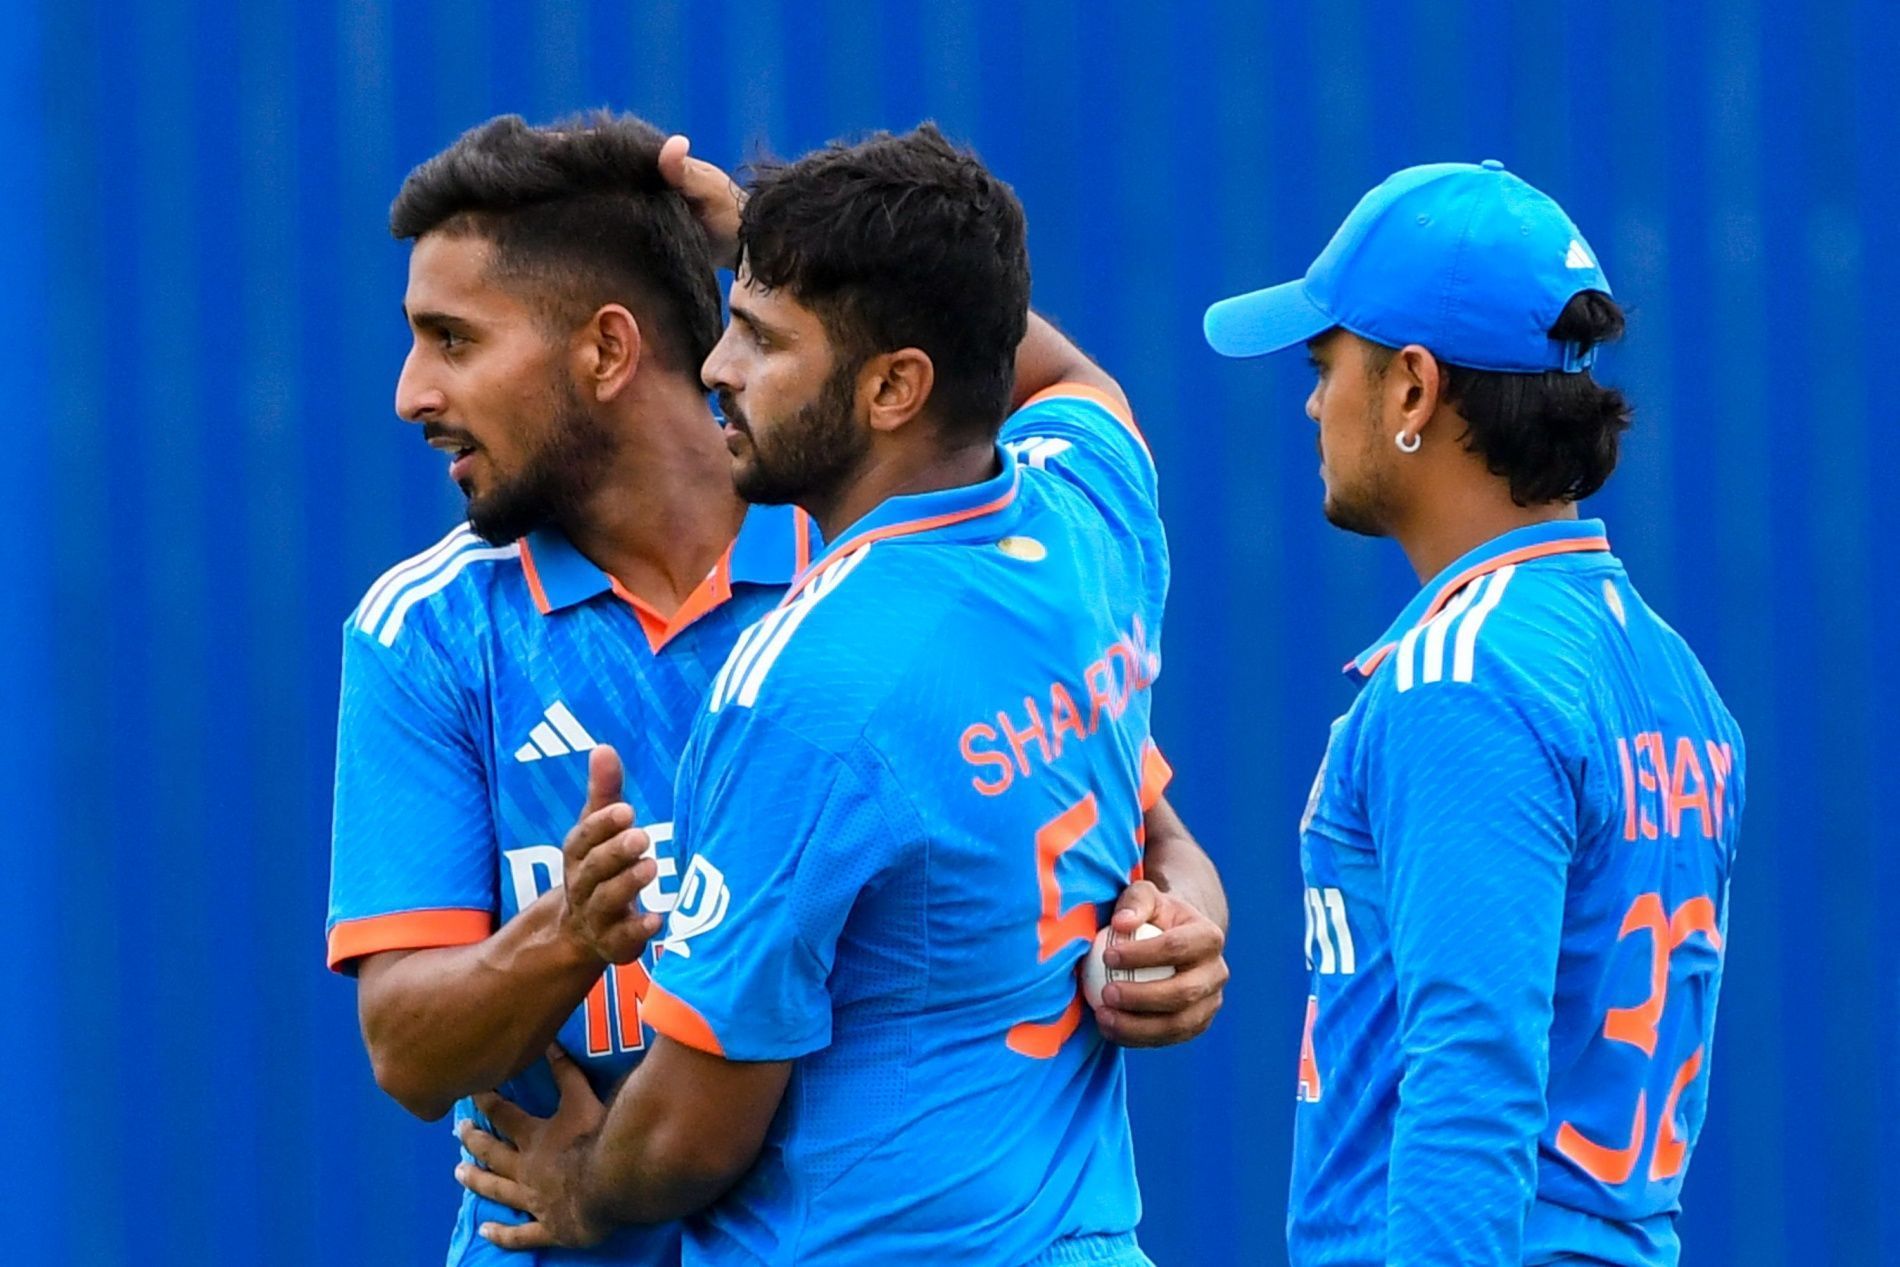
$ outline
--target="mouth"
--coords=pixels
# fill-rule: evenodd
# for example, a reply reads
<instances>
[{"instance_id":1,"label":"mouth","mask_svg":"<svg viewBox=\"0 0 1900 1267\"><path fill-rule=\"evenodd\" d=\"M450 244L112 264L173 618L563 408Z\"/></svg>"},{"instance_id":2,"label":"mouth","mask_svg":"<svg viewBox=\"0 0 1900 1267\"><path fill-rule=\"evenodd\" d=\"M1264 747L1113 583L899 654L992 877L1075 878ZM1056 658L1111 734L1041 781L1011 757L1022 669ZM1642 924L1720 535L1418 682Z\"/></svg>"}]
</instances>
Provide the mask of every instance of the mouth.
<instances>
[{"instance_id":1,"label":"mouth","mask_svg":"<svg viewBox=\"0 0 1900 1267\"><path fill-rule=\"evenodd\" d=\"M450 459L449 472L450 478L459 482L468 474L474 456L478 450L478 446L466 437L439 434L427 437L427 443L433 448L448 455Z\"/></svg>"}]
</instances>

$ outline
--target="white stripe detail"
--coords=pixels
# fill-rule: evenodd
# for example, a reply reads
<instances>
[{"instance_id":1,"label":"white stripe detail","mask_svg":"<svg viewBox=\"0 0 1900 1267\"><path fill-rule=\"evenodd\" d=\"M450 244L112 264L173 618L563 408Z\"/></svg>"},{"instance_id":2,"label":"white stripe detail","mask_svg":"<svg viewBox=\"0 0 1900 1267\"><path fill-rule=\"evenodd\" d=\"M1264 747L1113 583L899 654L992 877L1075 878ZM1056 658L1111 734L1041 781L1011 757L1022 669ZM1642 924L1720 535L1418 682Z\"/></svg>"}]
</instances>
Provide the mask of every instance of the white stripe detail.
<instances>
[{"instance_id":1,"label":"white stripe detail","mask_svg":"<svg viewBox=\"0 0 1900 1267\"><path fill-rule=\"evenodd\" d=\"M1424 661L1420 677L1423 683L1432 683L1442 680L1444 668L1444 651L1447 634L1455 621L1473 601L1486 583L1486 578L1481 578L1476 584L1468 587L1450 600L1442 611L1427 625L1424 643Z\"/></svg>"},{"instance_id":2,"label":"white stripe detail","mask_svg":"<svg viewBox=\"0 0 1900 1267\"><path fill-rule=\"evenodd\" d=\"M1422 628L1416 626L1404 635L1396 652L1397 670L1396 689L1400 692L1410 691L1414 683L1414 668L1413 653Z\"/></svg>"},{"instance_id":3,"label":"white stripe detail","mask_svg":"<svg viewBox=\"0 0 1900 1267\"><path fill-rule=\"evenodd\" d=\"M574 751L585 751L597 746L596 742L575 717L562 700L557 700L546 709L546 716L555 729Z\"/></svg>"},{"instance_id":4,"label":"white stripe detail","mask_svg":"<svg viewBox=\"0 0 1900 1267\"><path fill-rule=\"evenodd\" d=\"M371 588L359 607L358 628L367 633L372 632L395 597L405 584L422 577L441 564L458 549L475 544L478 540L465 524L453 530L428 550L408 558L386 571Z\"/></svg>"},{"instance_id":5,"label":"white stripe detail","mask_svg":"<svg viewBox=\"0 0 1900 1267\"><path fill-rule=\"evenodd\" d=\"M515 750L514 757L519 762L528 762L541 760L544 754L530 742Z\"/></svg>"},{"instance_id":6,"label":"white stripe detail","mask_svg":"<svg viewBox=\"0 0 1900 1267\"><path fill-rule=\"evenodd\" d=\"M710 697L709 711L718 713L729 701L732 688L744 672L757 650L787 617L789 608L777 608L749 627L741 637L716 677Z\"/></svg>"},{"instance_id":7,"label":"white stripe detail","mask_svg":"<svg viewBox=\"0 0 1900 1267\"><path fill-rule=\"evenodd\" d=\"M1486 618L1498 605L1505 589L1516 570L1515 565L1507 565L1493 574L1483 598L1472 606L1460 625L1455 644L1453 680L1467 683L1473 680L1475 646L1481 626Z\"/></svg>"},{"instance_id":8,"label":"white stripe detail","mask_svg":"<svg viewBox=\"0 0 1900 1267\"><path fill-rule=\"evenodd\" d=\"M792 602L755 627L754 636L747 638L735 651L722 671L708 709L716 713L731 703L752 708L769 673L798 628L821 601L836 589L873 549L869 544L834 561Z\"/></svg>"},{"instance_id":9,"label":"white stripe detail","mask_svg":"<svg viewBox=\"0 0 1900 1267\"><path fill-rule=\"evenodd\" d=\"M429 579L406 589L392 607L387 620L376 638L385 646L392 646L404 623L407 613L415 604L447 587L468 565L482 560L518 557L520 548L518 543L500 547L488 547L467 550L455 555L444 568Z\"/></svg>"},{"instance_id":10,"label":"white stripe detail","mask_svg":"<svg viewBox=\"0 0 1900 1267\"><path fill-rule=\"evenodd\" d=\"M548 756L553 757L567 755L571 750L546 722L540 722L530 731L530 741L537 746Z\"/></svg>"},{"instance_id":11,"label":"white stripe detail","mask_svg":"<svg viewBox=\"0 0 1900 1267\"><path fill-rule=\"evenodd\" d=\"M779 629L769 644L763 650L737 690L737 703L744 707L753 707L766 677L800 625L826 596L838 589L846 577L858 567L871 551L872 547L868 545L841 559L816 581L802 603L797 605L797 611Z\"/></svg>"}]
</instances>

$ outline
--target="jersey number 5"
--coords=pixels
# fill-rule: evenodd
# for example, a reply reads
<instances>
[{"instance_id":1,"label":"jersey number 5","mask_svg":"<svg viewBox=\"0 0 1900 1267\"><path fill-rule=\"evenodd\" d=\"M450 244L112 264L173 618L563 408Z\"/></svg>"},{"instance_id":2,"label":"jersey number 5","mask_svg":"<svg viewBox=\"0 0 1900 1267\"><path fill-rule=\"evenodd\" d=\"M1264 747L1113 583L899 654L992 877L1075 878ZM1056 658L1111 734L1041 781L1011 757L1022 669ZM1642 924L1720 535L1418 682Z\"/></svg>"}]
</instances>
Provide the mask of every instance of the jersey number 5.
<instances>
[{"instance_id":1,"label":"jersey number 5","mask_svg":"<svg viewBox=\"0 0 1900 1267\"><path fill-rule=\"evenodd\" d=\"M1672 953L1694 934L1703 934L1718 953L1724 948L1712 901L1706 897L1693 898L1666 915L1660 894L1646 892L1635 900L1621 925L1619 939L1647 932L1652 944L1650 995L1637 1007L1609 1009L1603 1029L1604 1038L1639 1048L1653 1061L1657 1057L1658 1027L1666 1002ZM1608 1186L1626 1182L1636 1169L1646 1138L1647 1112L1646 1092L1638 1090L1629 1141L1619 1148L1592 1141L1567 1120L1559 1125L1556 1137L1557 1150L1594 1178ZM1682 1172L1688 1146L1676 1130L1675 1117L1680 1096L1701 1070L1706 1050L1700 1045L1677 1067L1656 1125L1658 1134L1648 1174L1651 1182L1669 1179Z\"/></svg>"},{"instance_id":2,"label":"jersey number 5","mask_svg":"<svg viewBox=\"0 0 1900 1267\"><path fill-rule=\"evenodd\" d=\"M1041 896L1041 913L1037 923L1039 962L1046 962L1077 940L1090 944L1100 928L1095 904L1085 901L1064 909L1062 889L1055 869L1060 858L1100 824L1100 809L1095 794L1091 792L1045 824L1036 832L1037 870ZM1052 1059L1080 1024L1084 1005L1079 983L1061 1015L1051 1022L1022 1022L1010 1028L1006 1041L1011 1050L1036 1059ZM1139 878L1140 864L1137 860L1132 877ZM1139 852L1141 834L1138 828L1135 838Z\"/></svg>"}]
</instances>

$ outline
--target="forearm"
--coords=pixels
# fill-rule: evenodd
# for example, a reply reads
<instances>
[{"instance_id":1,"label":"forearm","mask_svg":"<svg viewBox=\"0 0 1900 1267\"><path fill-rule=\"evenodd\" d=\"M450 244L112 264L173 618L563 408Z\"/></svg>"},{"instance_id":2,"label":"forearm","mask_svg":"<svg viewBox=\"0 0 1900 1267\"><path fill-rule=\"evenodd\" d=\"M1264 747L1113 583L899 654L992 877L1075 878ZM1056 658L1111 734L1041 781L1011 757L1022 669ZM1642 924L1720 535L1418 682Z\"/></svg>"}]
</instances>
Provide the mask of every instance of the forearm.
<instances>
[{"instance_id":1,"label":"forearm","mask_svg":"<svg viewBox=\"0 0 1900 1267\"><path fill-rule=\"evenodd\" d=\"M595 1223L653 1223L677 1219L712 1204L755 1163L790 1078L791 1062L727 1062L659 1035L642 1062L618 1089L597 1132L577 1142L570 1155L573 1199L585 1221Z\"/></svg>"},{"instance_id":2,"label":"forearm","mask_svg":"<svg viewBox=\"0 0 1900 1267\"><path fill-rule=\"evenodd\" d=\"M608 1119L595 1134L576 1142L573 1156L575 1197L587 1220L617 1224L661 1223L681 1218L711 1204L728 1189L741 1173L709 1172L694 1165L695 1141L678 1139L651 1087L653 1080L630 1078L611 1104Z\"/></svg>"},{"instance_id":3,"label":"forearm","mask_svg":"<svg viewBox=\"0 0 1900 1267\"><path fill-rule=\"evenodd\" d=\"M1158 889L1176 896L1215 923L1226 933L1229 925L1229 910L1223 887L1215 866L1169 803L1163 798L1144 817L1146 841L1143 860L1143 873Z\"/></svg>"},{"instance_id":4,"label":"forearm","mask_svg":"<svg viewBox=\"0 0 1900 1267\"><path fill-rule=\"evenodd\" d=\"M1038 393L1064 383L1079 383L1106 393L1127 413L1128 407L1126 397L1117 381L1043 317L1031 311L1026 333L1017 350L1011 406L1017 409Z\"/></svg>"},{"instance_id":5,"label":"forearm","mask_svg":"<svg viewBox=\"0 0 1900 1267\"><path fill-rule=\"evenodd\" d=\"M498 1086L539 1057L603 971L605 965L563 934L561 894L547 893L481 943L370 957L359 971L359 1016L378 1085L417 1116L432 1120L445 1114L458 1098Z\"/></svg>"}]
</instances>

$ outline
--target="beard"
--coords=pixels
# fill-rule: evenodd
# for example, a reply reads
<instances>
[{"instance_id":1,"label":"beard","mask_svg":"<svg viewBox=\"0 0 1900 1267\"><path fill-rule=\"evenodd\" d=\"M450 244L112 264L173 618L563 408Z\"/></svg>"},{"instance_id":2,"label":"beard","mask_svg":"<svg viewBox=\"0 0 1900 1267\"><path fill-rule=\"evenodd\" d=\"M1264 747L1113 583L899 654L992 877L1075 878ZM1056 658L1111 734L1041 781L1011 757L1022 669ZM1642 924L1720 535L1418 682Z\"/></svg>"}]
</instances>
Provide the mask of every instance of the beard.
<instances>
[{"instance_id":1,"label":"beard","mask_svg":"<svg viewBox=\"0 0 1900 1267\"><path fill-rule=\"evenodd\" d=\"M464 483L463 490L468 499L467 516L472 531L493 546L509 544L545 526L566 524L581 510L615 452L616 441L609 429L582 407L570 384L551 390L549 429L542 444L529 454L521 470L478 496Z\"/></svg>"},{"instance_id":2,"label":"beard","mask_svg":"<svg viewBox=\"0 0 1900 1267\"><path fill-rule=\"evenodd\" d=\"M728 393L720 392L721 409L728 422L750 440L750 457L735 458L733 472L735 490L749 503L770 505L797 504L807 509L833 500L858 468L870 448L870 433L855 419L856 366L838 368L827 378L814 399L789 416L769 425L762 436L754 431L750 421Z\"/></svg>"},{"instance_id":3,"label":"beard","mask_svg":"<svg viewBox=\"0 0 1900 1267\"><path fill-rule=\"evenodd\" d=\"M1351 485L1337 483L1329 485L1322 508L1325 518L1334 526L1359 535L1374 537L1389 536L1392 519L1392 493L1386 464L1390 459L1380 446L1386 429L1377 406L1369 413L1358 462L1359 478Z\"/></svg>"}]
</instances>

